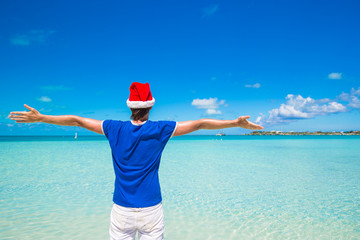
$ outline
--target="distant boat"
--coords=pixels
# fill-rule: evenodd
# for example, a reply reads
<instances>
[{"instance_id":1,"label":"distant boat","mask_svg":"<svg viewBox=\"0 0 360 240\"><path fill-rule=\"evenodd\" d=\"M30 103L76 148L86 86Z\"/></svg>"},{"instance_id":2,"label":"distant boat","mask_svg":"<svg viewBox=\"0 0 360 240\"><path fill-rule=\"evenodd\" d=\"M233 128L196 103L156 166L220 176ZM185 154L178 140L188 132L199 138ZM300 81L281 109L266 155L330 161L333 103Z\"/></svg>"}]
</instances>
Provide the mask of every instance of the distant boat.
<instances>
[{"instance_id":1,"label":"distant boat","mask_svg":"<svg viewBox=\"0 0 360 240\"><path fill-rule=\"evenodd\" d=\"M75 133L75 137L73 138L77 139L77 133Z\"/></svg>"},{"instance_id":2,"label":"distant boat","mask_svg":"<svg viewBox=\"0 0 360 240\"><path fill-rule=\"evenodd\" d=\"M226 134L222 132L223 133L217 133L216 136L226 136Z\"/></svg>"}]
</instances>

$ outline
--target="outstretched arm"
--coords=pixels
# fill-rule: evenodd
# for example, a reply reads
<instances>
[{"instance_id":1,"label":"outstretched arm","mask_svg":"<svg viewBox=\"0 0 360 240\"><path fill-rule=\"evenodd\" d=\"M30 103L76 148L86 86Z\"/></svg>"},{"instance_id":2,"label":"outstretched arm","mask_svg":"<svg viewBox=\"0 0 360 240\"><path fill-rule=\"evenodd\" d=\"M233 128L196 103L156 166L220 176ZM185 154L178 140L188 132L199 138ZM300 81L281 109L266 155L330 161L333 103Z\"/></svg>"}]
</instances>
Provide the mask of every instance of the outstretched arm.
<instances>
[{"instance_id":1,"label":"outstretched arm","mask_svg":"<svg viewBox=\"0 0 360 240\"><path fill-rule=\"evenodd\" d=\"M96 133L103 134L101 126L102 122L101 121L88 118L85 118L73 115L64 115L60 116L46 115L42 114L35 109L25 104L23 105L30 111L12 112L10 113L9 118L16 121L18 123L28 123L41 122L58 125L71 126L76 126L85 128Z\"/></svg>"},{"instance_id":2,"label":"outstretched arm","mask_svg":"<svg viewBox=\"0 0 360 240\"><path fill-rule=\"evenodd\" d=\"M206 119L202 119L193 121L189 121L179 122L176 130L173 136L178 136L183 135L202 129L219 129L237 127L241 127L247 129L255 130L259 130L263 129L263 127L253 123L246 120L250 118L250 116L242 116L234 120L226 120Z\"/></svg>"}]
</instances>

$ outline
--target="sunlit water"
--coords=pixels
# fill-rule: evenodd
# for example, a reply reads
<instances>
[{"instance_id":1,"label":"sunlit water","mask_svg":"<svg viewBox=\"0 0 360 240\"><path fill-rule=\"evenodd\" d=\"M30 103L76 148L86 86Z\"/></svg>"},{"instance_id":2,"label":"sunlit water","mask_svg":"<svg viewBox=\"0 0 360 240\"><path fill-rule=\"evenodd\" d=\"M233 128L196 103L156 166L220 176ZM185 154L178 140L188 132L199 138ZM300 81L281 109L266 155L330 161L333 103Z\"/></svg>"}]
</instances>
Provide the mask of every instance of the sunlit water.
<instances>
[{"instance_id":1,"label":"sunlit water","mask_svg":"<svg viewBox=\"0 0 360 240\"><path fill-rule=\"evenodd\" d=\"M164 151L160 168L160 176L165 214L166 228L165 236L167 240L240 239L360 239L360 138L355 136L303 137L238 136L212 137L191 136L175 138L169 142ZM24 138L0 138L0 239L108 239L109 214L111 209L114 177L112 168L111 153L107 141L102 138L80 137L76 140L69 138L30 137Z\"/></svg>"}]
</instances>

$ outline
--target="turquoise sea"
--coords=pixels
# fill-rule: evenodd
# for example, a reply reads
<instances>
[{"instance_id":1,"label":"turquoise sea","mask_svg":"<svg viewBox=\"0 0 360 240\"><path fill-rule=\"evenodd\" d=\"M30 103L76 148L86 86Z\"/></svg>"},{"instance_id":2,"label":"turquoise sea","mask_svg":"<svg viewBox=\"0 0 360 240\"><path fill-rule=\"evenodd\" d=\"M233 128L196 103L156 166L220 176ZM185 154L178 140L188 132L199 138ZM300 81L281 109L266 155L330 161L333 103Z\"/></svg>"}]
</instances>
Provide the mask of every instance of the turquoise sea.
<instances>
[{"instance_id":1,"label":"turquoise sea","mask_svg":"<svg viewBox=\"0 0 360 240\"><path fill-rule=\"evenodd\" d=\"M360 136L185 136L171 139L163 153L160 169L160 176L166 225L165 237L169 240L244 239L360 239ZM72 137L28 137L0 137L0 239L108 239L109 216L112 205L112 198L114 177L110 149L105 137L91 137L79 136L77 140Z\"/></svg>"}]
</instances>

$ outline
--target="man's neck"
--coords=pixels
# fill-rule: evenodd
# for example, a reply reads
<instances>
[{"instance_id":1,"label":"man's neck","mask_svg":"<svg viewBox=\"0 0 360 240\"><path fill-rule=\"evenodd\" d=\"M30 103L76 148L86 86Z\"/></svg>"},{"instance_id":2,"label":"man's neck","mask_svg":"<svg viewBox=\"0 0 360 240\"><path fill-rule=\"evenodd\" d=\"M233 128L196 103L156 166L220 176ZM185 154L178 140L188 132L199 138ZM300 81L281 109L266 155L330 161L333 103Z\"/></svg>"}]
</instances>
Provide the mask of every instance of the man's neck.
<instances>
[{"instance_id":1,"label":"man's neck","mask_svg":"<svg viewBox=\"0 0 360 240\"><path fill-rule=\"evenodd\" d=\"M131 121L136 124L140 124L145 122L149 119L147 117L146 119L134 120Z\"/></svg>"}]
</instances>

